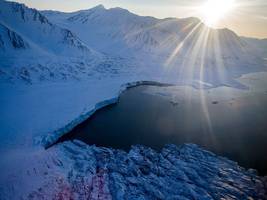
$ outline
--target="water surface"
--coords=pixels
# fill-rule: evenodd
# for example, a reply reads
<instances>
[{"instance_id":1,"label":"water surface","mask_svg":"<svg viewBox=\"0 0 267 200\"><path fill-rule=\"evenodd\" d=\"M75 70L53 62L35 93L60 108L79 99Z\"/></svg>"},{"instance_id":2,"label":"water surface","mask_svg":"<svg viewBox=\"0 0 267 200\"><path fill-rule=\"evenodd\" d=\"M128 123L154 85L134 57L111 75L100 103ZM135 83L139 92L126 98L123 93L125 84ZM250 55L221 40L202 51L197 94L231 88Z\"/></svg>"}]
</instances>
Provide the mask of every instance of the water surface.
<instances>
[{"instance_id":1,"label":"water surface","mask_svg":"<svg viewBox=\"0 0 267 200\"><path fill-rule=\"evenodd\" d=\"M238 162L242 167L258 169L261 174L267 174L267 92L257 86L255 90L239 90L231 88L223 87L207 90L197 90L191 87L183 86L169 87L147 86L140 86L129 89L123 93L121 95L118 103L99 110L90 118L75 128L69 133L61 138L60 141L78 139L90 144L127 150L134 144L142 144L160 150L165 144L172 143L179 145L185 143L195 143L220 155L225 156Z\"/></svg>"}]
</instances>

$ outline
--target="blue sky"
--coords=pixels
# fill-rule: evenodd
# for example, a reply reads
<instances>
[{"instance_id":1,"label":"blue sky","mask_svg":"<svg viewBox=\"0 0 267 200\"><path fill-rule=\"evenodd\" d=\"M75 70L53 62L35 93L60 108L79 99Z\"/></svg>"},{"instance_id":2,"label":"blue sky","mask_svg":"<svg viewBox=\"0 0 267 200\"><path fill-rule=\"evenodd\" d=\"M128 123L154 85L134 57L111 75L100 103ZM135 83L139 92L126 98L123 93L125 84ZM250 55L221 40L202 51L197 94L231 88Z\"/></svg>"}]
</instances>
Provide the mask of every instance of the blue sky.
<instances>
[{"instance_id":1,"label":"blue sky","mask_svg":"<svg viewBox=\"0 0 267 200\"><path fill-rule=\"evenodd\" d=\"M117 7L123 7L137 14L153 16L160 18L171 17L176 17L180 18L194 16L203 19L197 8L204 4L208 0L16 0L36 9L50 9L64 11L68 12L83 9L87 9L103 3L106 8ZM237 34L245 36L264 38L267 38L267 0L235 0L238 6L220 21L216 26L216 28L222 28L226 27L234 30Z\"/></svg>"}]
</instances>

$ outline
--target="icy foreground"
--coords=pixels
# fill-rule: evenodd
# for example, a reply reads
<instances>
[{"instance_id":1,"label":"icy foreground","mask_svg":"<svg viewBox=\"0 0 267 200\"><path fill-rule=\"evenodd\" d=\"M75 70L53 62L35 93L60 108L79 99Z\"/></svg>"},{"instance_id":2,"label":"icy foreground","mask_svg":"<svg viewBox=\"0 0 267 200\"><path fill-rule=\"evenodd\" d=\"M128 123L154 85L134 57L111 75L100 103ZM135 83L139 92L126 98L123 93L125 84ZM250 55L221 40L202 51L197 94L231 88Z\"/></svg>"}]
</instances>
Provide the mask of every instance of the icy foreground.
<instances>
[{"instance_id":1,"label":"icy foreground","mask_svg":"<svg viewBox=\"0 0 267 200\"><path fill-rule=\"evenodd\" d=\"M36 160L31 169L24 174L17 175L24 181L31 180L25 183L30 190L23 190L25 185L19 188L9 186L13 183L7 183L5 193L1 192L1 199L32 199L266 199L266 183L252 171L246 171L235 163L224 158L219 157L192 144L184 145L178 147L174 145L168 145L159 152L143 146L133 146L129 153L123 151L90 146L78 141L74 141L55 146L46 153L46 159L36 156ZM38 179L42 179L42 183L36 184Z\"/></svg>"}]
</instances>

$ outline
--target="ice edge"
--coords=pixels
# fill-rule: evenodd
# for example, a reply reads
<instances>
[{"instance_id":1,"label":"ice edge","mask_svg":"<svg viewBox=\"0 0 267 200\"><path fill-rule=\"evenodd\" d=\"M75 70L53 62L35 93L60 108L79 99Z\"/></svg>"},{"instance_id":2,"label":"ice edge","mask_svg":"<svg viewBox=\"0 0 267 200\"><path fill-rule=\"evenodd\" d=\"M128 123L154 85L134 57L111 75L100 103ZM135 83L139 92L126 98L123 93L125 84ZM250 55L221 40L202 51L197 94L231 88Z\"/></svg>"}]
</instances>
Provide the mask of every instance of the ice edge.
<instances>
[{"instance_id":1,"label":"ice edge","mask_svg":"<svg viewBox=\"0 0 267 200\"><path fill-rule=\"evenodd\" d=\"M166 86L173 86L174 84L167 83L163 83L156 81L133 81L135 82L125 83L127 84L122 84L119 90L119 91L115 97L105 100L99 102L95 104L94 109L90 110L85 113L82 113L76 118L63 127L58 129L54 132L41 138L41 141L36 142L40 144L46 149L50 147L57 142L58 139L64 135L69 132L78 125L80 124L92 116L95 112L104 107L117 103L120 95L125 91L130 88L142 85Z\"/></svg>"}]
</instances>

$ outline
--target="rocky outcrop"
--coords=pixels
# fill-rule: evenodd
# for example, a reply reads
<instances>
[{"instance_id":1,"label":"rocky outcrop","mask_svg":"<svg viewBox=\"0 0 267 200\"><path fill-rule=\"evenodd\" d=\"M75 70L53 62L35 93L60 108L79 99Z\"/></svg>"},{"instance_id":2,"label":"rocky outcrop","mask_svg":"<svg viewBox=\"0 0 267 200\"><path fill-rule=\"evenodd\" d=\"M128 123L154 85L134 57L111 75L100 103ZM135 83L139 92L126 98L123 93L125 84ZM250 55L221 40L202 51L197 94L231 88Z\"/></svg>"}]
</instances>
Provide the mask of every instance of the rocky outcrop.
<instances>
[{"instance_id":1,"label":"rocky outcrop","mask_svg":"<svg viewBox=\"0 0 267 200\"><path fill-rule=\"evenodd\" d=\"M0 22L0 48L4 49L8 48L15 49L24 49L29 48L29 44L24 40L23 39L20 35L13 31L8 28L2 24Z\"/></svg>"}]
</instances>

